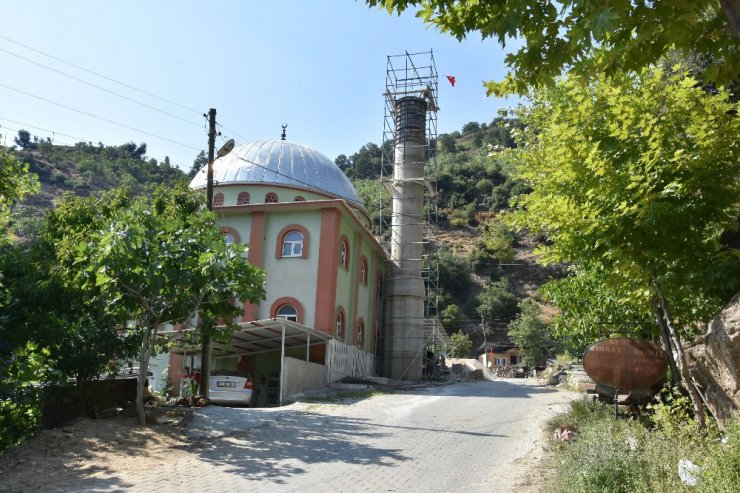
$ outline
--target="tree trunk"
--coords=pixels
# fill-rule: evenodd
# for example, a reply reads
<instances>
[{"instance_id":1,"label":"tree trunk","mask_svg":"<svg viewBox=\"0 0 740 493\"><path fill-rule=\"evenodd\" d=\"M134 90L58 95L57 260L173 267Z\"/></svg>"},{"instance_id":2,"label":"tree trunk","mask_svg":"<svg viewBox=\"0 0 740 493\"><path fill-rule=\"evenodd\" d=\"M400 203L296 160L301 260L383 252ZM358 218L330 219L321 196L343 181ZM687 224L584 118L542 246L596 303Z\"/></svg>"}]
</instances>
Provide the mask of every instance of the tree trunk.
<instances>
[{"instance_id":1,"label":"tree trunk","mask_svg":"<svg viewBox=\"0 0 740 493\"><path fill-rule=\"evenodd\" d=\"M143 329L142 343L139 358L139 372L136 395L137 417L140 425L146 425L146 418L143 395L144 383L147 379L148 375L148 368L152 347L152 343L156 338L158 328L158 324L151 325L147 324Z\"/></svg>"},{"instance_id":2,"label":"tree trunk","mask_svg":"<svg viewBox=\"0 0 740 493\"><path fill-rule=\"evenodd\" d=\"M660 335L663 349L666 354L671 372L671 382L674 386L680 384L680 374L676 364L670 340L670 335L661 311L660 306L657 300L653 299L651 302L656 319L656 323L658 324L660 331Z\"/></svg>"},{"instance_id":3,"label":"tree trunk","mask_svg":"<svg viewBox=\"0 0 740 493\"><path fill-rule=\"evenodd\" d=\"M737 0L719 0L728 21L728 25L731 31L735 36L736 38L740 39L740 2Z\"/></svg>"},{"instance_id":4,"label":"tree trunk","mask_svg":"<svg viewBox=\"0 0 740 493\"><path fill-rule=\"evenodd\" d=\"M654 285L662 312L662 317L668 329L669 334L675 350L679 357L677 361L678 366L681 376L683 386L688 392L693 405L697 425L697 429L701 434L706 430L705 416L702 399L688 370L688 362L681 343L680 337L673 324L671 316L660 286L656 279Z\"/></svg>"}]
</instances>

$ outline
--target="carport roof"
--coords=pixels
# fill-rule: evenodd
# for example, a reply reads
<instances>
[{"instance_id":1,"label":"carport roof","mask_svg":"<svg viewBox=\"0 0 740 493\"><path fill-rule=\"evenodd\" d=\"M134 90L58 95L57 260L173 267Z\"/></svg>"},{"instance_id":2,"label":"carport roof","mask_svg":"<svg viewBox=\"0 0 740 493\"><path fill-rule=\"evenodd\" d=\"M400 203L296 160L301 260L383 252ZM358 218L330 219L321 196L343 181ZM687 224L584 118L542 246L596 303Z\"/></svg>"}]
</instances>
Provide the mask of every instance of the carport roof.
<instances>
[{"instance_id":1,"label":"carport roof","mask_svg":"<svg viewBox=\"0 0 740 493\"><path fill-rule=\"evenodd\" d=\"M238 323L241 329L235 332L230 343L226 344L213 341L211 345L212 357L238 356L272 352L281 350L283 337L283 328L285 332L285 349L302 348L324 343L333 337L327 334L295 322L277 318ZM179 332L175 337L175 345L169 352L177 354L183 354L200 353L201 347L186 344L178 336Z\"/></svg>"}]
</instances>

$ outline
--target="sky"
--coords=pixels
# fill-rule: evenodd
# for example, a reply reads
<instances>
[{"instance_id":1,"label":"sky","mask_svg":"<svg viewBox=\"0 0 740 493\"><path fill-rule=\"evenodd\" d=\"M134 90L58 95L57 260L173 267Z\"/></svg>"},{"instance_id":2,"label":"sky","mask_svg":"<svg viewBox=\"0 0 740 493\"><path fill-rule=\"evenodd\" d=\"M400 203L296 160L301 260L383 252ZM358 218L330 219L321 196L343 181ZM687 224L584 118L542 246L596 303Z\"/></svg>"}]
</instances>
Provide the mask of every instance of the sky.
<instances>
[{"instance_id":1,"label":"sky","mask_svg":"<svg viewBox=\"0 0 740 493\"><path fill-rule=\"evenodd\" d=\"M207 149L207 124L203 114L215 107L220 131L217 148L230 138L241 141L280 138L282 124L287 124L287 139L313 147L333 160L340 154L351 155L367 142L381 143L383 136L385 76L388 55L432 51L440 78L438 97L438 133L457 131L468 121L491 122L499 108L511 106L516 101L486 97L482 82L505 76L504 51L494 40L482 40L477 32L461 42L426 25L411 12L398 16L353 0L179 1L84 1L0 0L0 144L10 145L19 128L64 145L82 140L116 146L130 141L147 144L147 155L160 161L169 156L172 163L188 170L199 150ZM457 81L453 88L443 75L453 75Z\"/></svg>"}]
</instances>

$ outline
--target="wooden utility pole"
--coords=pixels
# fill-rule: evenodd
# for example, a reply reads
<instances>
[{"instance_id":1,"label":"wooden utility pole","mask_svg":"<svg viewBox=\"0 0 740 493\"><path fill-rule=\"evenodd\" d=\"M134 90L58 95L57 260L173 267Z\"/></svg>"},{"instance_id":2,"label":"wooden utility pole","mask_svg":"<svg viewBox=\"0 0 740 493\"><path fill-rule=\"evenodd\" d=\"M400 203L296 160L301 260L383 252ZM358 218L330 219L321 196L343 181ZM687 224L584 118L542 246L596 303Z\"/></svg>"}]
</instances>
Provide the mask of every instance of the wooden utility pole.
<instances>
[{"instance_id":1,"label":"wooden utility pole","mask_svg":"<svg viewBox=\"0 0 740 493\"><path fill-rule=\"evenodd\" d=\"M207 196L207 206L208 210L212 210L213 204L213 165L215 153L216 123L216 109L210 108L208 115L209 122L208 143L208 157L207 180L206 190ZM210 335L203 330L202 337L201 369L200 386L200 394L208 400L209 394L210 357L211 341ZM201 329L204 330L203 320L200 320Z\"/></svg>"}]
</instances>

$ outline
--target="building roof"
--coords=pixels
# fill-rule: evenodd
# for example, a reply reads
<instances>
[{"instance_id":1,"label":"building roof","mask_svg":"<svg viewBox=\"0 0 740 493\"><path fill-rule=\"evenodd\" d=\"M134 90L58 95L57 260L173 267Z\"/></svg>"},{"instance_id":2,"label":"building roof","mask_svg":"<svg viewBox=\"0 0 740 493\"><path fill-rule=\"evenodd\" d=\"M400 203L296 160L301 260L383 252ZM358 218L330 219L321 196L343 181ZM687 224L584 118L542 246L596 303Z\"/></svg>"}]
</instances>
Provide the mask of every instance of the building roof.
<instances>
[{"instance_id":1,"label":"building roof","mask_svg":"<svg viewBox=\"0 0 740 493\"><path fill-rule=\"evenodd\" d=\"M226 156L216 159L213 166L215 186L242 184L257 184L284 185L343 199L355 206L364 209L362 202L351 182L332 160L311 147L285 140L250 141L237 146ZM206 188L206 166L196 174L190 184L191 189Z\"/></svg>"},{"instance_id":2,"label":"building roof","mask_svg":"<svg viewBox=\"0 0 740 493\"><path fill-rule=\"evenodd\" d=\"M211 353L213 357L222 357L248 355L281 351L282 346L287 349L296 348L305 348L312 345L323 344L334 337L298 323L278 318L255 321L239 323L240 329L234 332L230 342L226 344L213 341L211 345ZM179 332L173 332L175 345L169 351L176 354L200 354L201 346L184 343Z\"/></svg>"}]
</instances>

